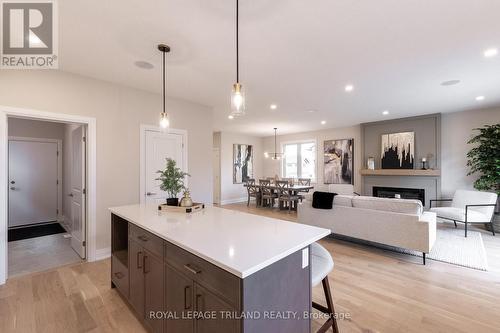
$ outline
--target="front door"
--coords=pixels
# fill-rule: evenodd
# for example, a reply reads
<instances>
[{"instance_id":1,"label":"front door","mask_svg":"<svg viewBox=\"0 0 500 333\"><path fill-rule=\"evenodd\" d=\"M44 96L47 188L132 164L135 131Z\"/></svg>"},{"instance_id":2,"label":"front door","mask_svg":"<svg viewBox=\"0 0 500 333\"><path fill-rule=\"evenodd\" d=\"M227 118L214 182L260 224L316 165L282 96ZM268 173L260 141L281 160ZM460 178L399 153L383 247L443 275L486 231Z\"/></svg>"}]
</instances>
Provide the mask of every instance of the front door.
<instances>
[{"instance_id":1,"label":"front door","mask_svg":"<svg viewBox=\"0 0 500 333\"><path fill-rule=\"evenodd\" d=\"M165 202L168 194L160 189L160 182L157 180L158 176L157 170L164 170L166 166L166 158L171 158L175 160L179 168L186 172L184 144L184 135L170 132L165 133L158 130L145 130L145 163L143 179L145 186L145 193L141 194L145 196L145 202L151 202L156 203Z\"/></svg>"},{"instance_id":2,"label":"front door","mask_svg":"<svg viewBox=\"0 0 500 333\"><path fill-rule=\"evenodd\" d=\"M72 159L71 182L71 193L69 194L71 198L71 218L72 222L71 233L71 246L79 255L83 260L86 256L85 245L86 233L86 211L85 207L86 199L85 191L86 163L85 134L85 126L81 126L73 130L72 135Z\"/></svg>"},{"instance_id":3,"label":"front door","mask_svg":"<svg viewBox=\"0 0 500 333\"><path fill-rule=\"evenodd\" d=\"M8 223L9 228L39 223L57 221L58 193L58 155L58 147L56 142L47 142L17 139L11 139L8 146L9 180Z\"/></svg>"}]
</instances>

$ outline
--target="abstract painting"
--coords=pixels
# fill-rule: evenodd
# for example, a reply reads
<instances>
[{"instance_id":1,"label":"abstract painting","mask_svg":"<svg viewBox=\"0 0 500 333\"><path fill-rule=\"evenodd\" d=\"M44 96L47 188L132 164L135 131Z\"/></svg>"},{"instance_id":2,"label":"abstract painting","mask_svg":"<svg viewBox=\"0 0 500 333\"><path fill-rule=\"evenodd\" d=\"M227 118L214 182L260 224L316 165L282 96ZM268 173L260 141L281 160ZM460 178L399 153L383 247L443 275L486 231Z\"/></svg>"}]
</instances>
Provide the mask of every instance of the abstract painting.
<instances>
[{"instance_id":1,"label":"abstract painting","mask_svg":"<svg viewBox=\"0 0 500 333\"><path fill-rule=\"evenodd\" d=\"M414 169L414 132L400 132L402 133L383 134L381 142L381 163L382 169Z\"/></svg>"},{"instance_id":2,"label":"abstract painting","mask_svg":"<svg viewBox=\"0 0 500 333\"><path fill-rule=\"evenodd\" d=\"M324 184L353 184L354 179L353 174L354 139L342 139L340 140L332 140L324 141Z\"/></svg>"},{"instance_id":3,"label":"abstract painting","mask_svg":"<svg viewBox=\"0 0 500 333\"><path fill-rule=\"evenodd\" d=\"M253 177L253 146L244 144L233 144L233 183L238 184L245 183L249 179Z\"/></svg>"}]
</instances>

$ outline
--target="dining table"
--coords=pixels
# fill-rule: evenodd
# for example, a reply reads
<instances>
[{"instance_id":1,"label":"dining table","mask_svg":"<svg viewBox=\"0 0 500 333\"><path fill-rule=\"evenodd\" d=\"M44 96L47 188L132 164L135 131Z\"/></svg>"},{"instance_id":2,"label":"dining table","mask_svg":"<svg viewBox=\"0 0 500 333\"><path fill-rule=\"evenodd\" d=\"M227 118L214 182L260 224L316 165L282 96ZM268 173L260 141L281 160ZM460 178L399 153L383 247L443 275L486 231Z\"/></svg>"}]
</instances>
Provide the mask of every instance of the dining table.
<instances>
[{"instance_id":1,"label":"dining table","mask_svg":"<svg viewBox=\"0 0 500 333\"><path fill-rule=\"evenodd\" d=\"M299 192L308 192L313 189L314 189L314 186L310 185L306 185L294 184L293 185L289 185L286 189L288 190L290 195L295 196L293 195L298 195ZM266 185L268 189L269 188L274 191L276 191L280 189L282 190L283 188L278 186L275 184ZM264 185L263 185L257 183L250 185L258 188L259 188L259 192ZM292 210L296 210L297 208L297 204L293 205ZM245 183L244 182L243 186L248 188L249 184Z\"/></svg>"}]
</instances>

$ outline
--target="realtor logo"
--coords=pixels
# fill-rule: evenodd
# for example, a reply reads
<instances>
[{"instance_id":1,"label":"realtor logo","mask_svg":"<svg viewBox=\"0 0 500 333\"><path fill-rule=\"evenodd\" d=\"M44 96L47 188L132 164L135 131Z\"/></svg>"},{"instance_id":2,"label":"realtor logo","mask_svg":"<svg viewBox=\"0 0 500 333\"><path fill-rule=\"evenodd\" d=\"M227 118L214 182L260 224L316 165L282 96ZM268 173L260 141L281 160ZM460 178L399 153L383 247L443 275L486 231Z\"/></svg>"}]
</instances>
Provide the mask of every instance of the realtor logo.
<instances>
[{"instance_id":1,"label":"realtor logo","mask_svg":"<svg viewBox=\"0 0 500 333\"><path fill-rule=\"evenodd\" d=\"M2 68L17 69L58 68L57 43L57 18L56 3L52 0L39 1L0 0L1 8L1 47L2 45L0 67Z\"/></svg>"}]
</instances>

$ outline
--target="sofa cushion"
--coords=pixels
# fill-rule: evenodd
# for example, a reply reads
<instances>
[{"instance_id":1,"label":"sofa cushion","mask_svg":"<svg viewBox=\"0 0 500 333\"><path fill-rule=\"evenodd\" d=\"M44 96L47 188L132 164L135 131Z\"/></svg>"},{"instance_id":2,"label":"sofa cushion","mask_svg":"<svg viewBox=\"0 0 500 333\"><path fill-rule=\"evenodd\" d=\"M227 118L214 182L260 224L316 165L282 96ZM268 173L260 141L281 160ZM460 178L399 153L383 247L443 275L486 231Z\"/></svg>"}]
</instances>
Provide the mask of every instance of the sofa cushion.
<instances>
[{"instance_id":1,"label":"sofa cushion","mask_svg":"<svg viewBox=\"0 0 500 333\"><path fill-rule=\"evenodd\" d=\"M352 203L353 207L360 208L377 210L394 212L399 213L417 215L421 215L423 211L423 207L421 201L417 200L405 199L383 198L376 197L362 196L356 196L352 198Z\"/></svg>"},{"instance_id":2,"label":"sofa cushion","mask_svg":"<svg viewBox=\"0 0 500 333\"><path fill-rule=\"evenodd\" d=\"M333 200L334 205L336 205L348 207L352 207L352 201L353 195L343 195L339 194L334 197L334 202Z\"/></svg>"},{"instance_id":3,"label":"sofa cushion","mask_svg":"<svg viewBox=\"0 0 500 333\"><path fill-rule=\"evenodd\" d=\"M313 194L313 199L312 206L313 208L322 209L332 209L333 205L333 200L336 193L325 192L315 191Z\"/></svg>"}]
</instances>

